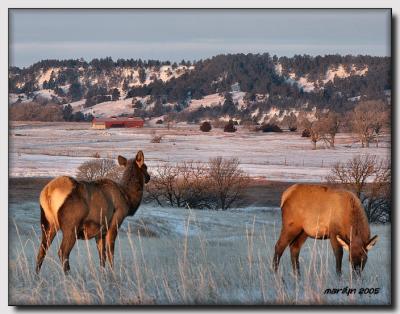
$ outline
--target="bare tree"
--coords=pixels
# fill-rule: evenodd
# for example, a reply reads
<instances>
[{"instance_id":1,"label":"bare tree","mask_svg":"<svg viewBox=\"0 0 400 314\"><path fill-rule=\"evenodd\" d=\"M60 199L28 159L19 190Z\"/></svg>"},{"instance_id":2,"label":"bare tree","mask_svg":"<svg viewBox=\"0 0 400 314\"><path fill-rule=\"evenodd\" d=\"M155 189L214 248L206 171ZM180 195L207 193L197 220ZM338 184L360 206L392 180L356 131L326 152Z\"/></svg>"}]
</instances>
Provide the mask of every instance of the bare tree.
<instances>
[{"instance_id":1,"label":"bare tree","mask_svg":"<svg viewBox=\"0 0 400 314\"><path fill-rule=\"evenodd\" d=\"M316 146L318 141L322 139L322 136L319 123L318 120L310 121L305 112L301 112L298 118L298 122L299 126L303 129L303 133L306 132L311 141L313 150L316 150L317 146Z\"/></svg>"},{"instance_id":2,"label":"bare tree","mask_svg":"<svg viewBox=\"0 0 400 314\"><path fill-rule=\"evenodd\" d=\"M239 161L237 158L227 159L220 157L210 159L209 166L210 164L209 173L210 183L213 187L216 198L216 207L225 210L231 207L233 203L239 200L243 195L245 187L248 186L249 180L248 176L239 166Z\"/></svg>"},{"instance_id":3,"label":"bare tree","mask_svg":"<svg viewBox=\"0 0 400 314\"><path fill-rule=\"evenodd\" d=\"M122 174L122 170L116 164L113 159L100 158L102 159L96 159L87 161L78 167L76 177L80 180L92 181L103 178L108 178L115 181L119 181Z\"/></svg>"},{"instance_id":4,"label":"bare tree","mask_svg":"<svg viewBox=\"0 0 400 314\"><path fill-rule=\"evenodd\" d=\"M370 222L385 222L391 220L391 197L390 193L391 187L391 171L390 162L386 160L378 161L377 157L372 155L366 155L364 156L357 156L344 163L340 162L336 163L327 177L327 181L334 184L339 184L350 189L359 197L363 204L368 218Z\"/></svg>"},{"instance_id":5,"label":"bare tree","mask_svg":"<svg viewBox=\"0 0 400 314\"><path fill-rule=\"evenodd\" d=\"M353 131L357 134L361 142L362 147L369 147L369 144L375 136L377 146L378 144L378 137L381 131L383 126L388 122L388 108L384 103L380 101L371 100L369 101L360 102L354 109L352 115L352 127Z\"/></svg>"},{"instance_id":6,"label":"bare tree","mask_svg":"<svg viewBox=\"0 0 400 314\"><path fill-rule=\"evenodd\" d=\"M335 139L336 135L339 131L340 121L339 116L337 113L330 111L328 114L320 118L319 121L320 130L322 134L322 139L328 143L332 149L335 145Z\"/></svg>"}]
</instances>

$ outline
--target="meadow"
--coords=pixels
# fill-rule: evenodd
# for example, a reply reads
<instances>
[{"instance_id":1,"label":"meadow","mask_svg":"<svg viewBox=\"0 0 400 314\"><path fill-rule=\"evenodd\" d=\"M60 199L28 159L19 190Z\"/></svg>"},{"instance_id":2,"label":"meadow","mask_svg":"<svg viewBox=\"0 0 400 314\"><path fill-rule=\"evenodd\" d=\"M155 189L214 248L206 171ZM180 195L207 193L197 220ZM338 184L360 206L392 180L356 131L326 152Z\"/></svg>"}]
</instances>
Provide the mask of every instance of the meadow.
<instances>
[{"instance_id":1,"label":"meadow","mask_svg":"<svg viewBox=\"0 0 400 314\"><path fill-rule=\"evenodd\" d=\"M354 279L349 269L348 254L344 254L342 279L335 275L334 258L329 241L308 239L300 253L301 278L294 276L291 270L288 248L284 253L278 274L272 272L272 259L275 243L280 231L280 209L258 207L237 209L226 212L153 207L148 205L142 205L135 216L127 219L121 227L116 244L115 267L100 268L94 241L78 241L71 254L71 272L68 276L63 273L57 253L61 238L59 234L53 243L39 275L34 272L35 257L39 244L39 213L35 202L10 205L9 304L200 304L204 305L217 304L233 305L238 304L391 304L390 245L390 225L371 225L372 233L380 236L379 242L369 254L369 259L361 279ZM355 294L337 293L326 293L326 289L341 289L345 288L358 290ZM364 288L380 290L375 294L358 294Z\"/></svg>"},{"instance_id":2,"label":"meadow","mask_svg":"<svg viewBox=\"0 0 400 314\"><path fill-rule=\"evenodd\" d=\"M391 224L371 225L371 233L380 235L379 243L370 251L368 262L361 279L354 278L351 273L347 253L343 256L343 277L336 277L334 257L329 241L308 239L300 252L301 277L293 276L288 249L284 252L278 274L272 272L272 259L281 224L279 201L281 192L293 182L323 182L331 166L338 161L345 161L357 155L369 153L384 159L390 156L390 137L383 138L379 148L362 149L350 134L338 134L336 149L328 149L321 143L316 151L311 151L311 142L295 133L269 134L255 133L241 128L236 134L226 134L214 128L209 134L200 133L197 126L177 126L170 130L163 128L89 130L89 124L67 123L13 123L10 130L9 246L9 305L60 304L101 304L118 305L141 304L199 304L203 305L270 304L288 305L307 304L373 304L386 305L391 303ZM94 241L78 241L71 254L71 272L68 276L63 273L57 254L62 234L57 235L49 251L39 275L34 273L35 259L40 241L40 214L38 199L40 189L49 177L65 174L74 176L79 165L97 153L102 157L115 158L119 153L128 157L139 149L143 149L149 170L160 163L172 163L191 160L206 162L212 157L239 158L242 167L252 178L269 184L256 186L252 189L246 205L226 211L215 211L178 208L158 207L153 204L142 204L134 217L127 218L122 225L116 242L115 267L100 268ZM150 143L154 133L163 137L161 143Z\"/></svg>"}]
</instances>

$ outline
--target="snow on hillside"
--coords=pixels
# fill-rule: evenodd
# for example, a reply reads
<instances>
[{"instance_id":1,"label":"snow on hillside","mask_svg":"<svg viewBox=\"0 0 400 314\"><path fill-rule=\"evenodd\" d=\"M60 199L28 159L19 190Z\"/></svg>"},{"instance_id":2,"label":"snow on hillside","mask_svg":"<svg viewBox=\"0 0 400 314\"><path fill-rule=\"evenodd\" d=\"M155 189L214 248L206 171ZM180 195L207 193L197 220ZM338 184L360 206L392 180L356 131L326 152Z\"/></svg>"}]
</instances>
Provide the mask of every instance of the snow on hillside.
<instances>
[{"instance_id":1,"label":"snow on hillside","mask_svg":"<svg viewBox=\"0 0 400 314\"><path fill-rule=\"evenodd\" d=\"M73 109L73 112L81 111L85 108L83 106L86 101L86 99L82 99L80 100L75 102L71 102L70 104Z\"/></svg>"},{"instance_id":2,"label":"snow on hillside","mask_svg":"<svg viewBox=\"0 0 400 314\"><path fill-rule=\"evenodd\" d=\"M224 101L224 96L220 96L217 92L216 94L211 94L206 96L201 99L192 99L189 105L188 110L191 111L195 110L201 107L201 106L206 107L212 107L216 106L220 104L222 105Z\"/></svg>"},{"instance_id":3,"label":"snow on hillside","mask_svg":"<svg viewBox=\"0 0 400 314\"><path fill-rule=\"evenodd\" d=\"M134 110L132 107L132 97L127 99L121 99L117 101L111 101L100 103L94 106L88 108L82 109L78 109L77 105L75 106L74 111L80 111L84 114L91 114L96 117L103 117L116 116L124 114L133 114Z\"/></svg>"},{"instance_id":4,"label":"snow on hillside","mask_svg":"<svg viewBox=\"0 0 400 314\"><path fill-rule=\"evenodd\" d=\"M195 99L191 100L187 110L192 111L196 110L202 106L205 107L212 107L224 104L225 98L222 94L222 96L218 93L214 93L216 94L211 94L204 97L200 99ZM245 105L244 101L243 99L246 94L246 92L242 92L238 91L239 92L231 92L233 102L236 104L239 109L244 107Z\"/></svg>"},{"instance_id":5,"label":"snow on hillside","mask_svg":"<svg viewBox=\"0 0 400 314\"><path fill-rule=\"evenodd\" d=\"M41 70L39 75L37 79L39 86L43 87L43 85L44 81L50 82L49 81L51 77L51 74L53 71L56 76L60 71L60 68L53 68L51 67L45 71Z\"/></svg>"},{"instance_id":6,"label":"snow on hillside","mask_svg":"<svg viewBox=\"0 0 400 314\"><path fill-rule=\"evenodd\" d=\"M315 82L310 81L305 77L299 77L298 81L297 79L296 81L296 74L294 73L290 73L288 78L287 81L288 82L292 84L296 84L306 92L313 92L315 88L314 83Z\"/></svg>"},{"instance_id":7,"label":"snow on hillside","mask_svg":"<svg viewBox=\"0 0 400 314\"><path fill-rule=\"evenodd\" d=\"M36 97L40 97L45 99L50 100L54 97L57 98L57 96L53 90L49 89L42 89L42 90L34 92L34 94Z\"/></svg>"},{"instance_id":8,"label":"snow on hillside","mask_svg":"<svg viewBox=\"0 0 400 314\"><path fill-rule=\"evenodd\" d=\"M233 92L231 93L234 104L235 103L236 103L238 108L242 108L246 106L245 105L243 98L245 97L246 93L247 92Z\"/></svg>"},{"instance_id":9,"label":"snow on hillside","mask_svg":"<svg viewBox=\"0 0 400 314\"><path fill-rule=\"evenodd\" d=\"M346 71L343 65L340 65L336 68L330 67L327 71L322 81L323 85L327 84L329 82L333 82L335 77L342 78L346 78L350 76L364 76L369 71L367 66L360 69L353 64L350 69L350 71ZM300 88L301 88L306 92L313 92L315 89L315 84L319 82L316 82L309 79L307 74L305 77L297 77L296 73L291 72L286 79L287 83L296 84ZM282 77L283 73L283 66L279 63L275 65L275 72ZM319 88L323 88L323 86L319 86Z\"/></svg>"},{"instance_id":10,"label":"snow on hillside","mask_svg":"<svg viewBox=\"0 0 400 314\"><path fill-rule=\"evenodd\" d=\"M19 100L23 101L21 102L27 101L27 98L25 94L21 94L9 93L8 97L8 101L9 105L11 105L15 103Z\"/></svg>"},{"instance_id":11,"label":"snow on hillside","mask_svg":"<svg viewBox=\"0 0 400 314\"><path fill-rule=\"evenodd\" d=\"M344 65L338 65L340 66L336 69L329 69L326 74L324 80L322 80L324 84L326 84L330 81L334 82L333 81L336 75L339 78L344 78L348 77L352 75L363 76L368 72L368 67L366 67L362 69L357 69L353 64L350 72L346 71L343 66Z\"/></svg>"}]
</instances>

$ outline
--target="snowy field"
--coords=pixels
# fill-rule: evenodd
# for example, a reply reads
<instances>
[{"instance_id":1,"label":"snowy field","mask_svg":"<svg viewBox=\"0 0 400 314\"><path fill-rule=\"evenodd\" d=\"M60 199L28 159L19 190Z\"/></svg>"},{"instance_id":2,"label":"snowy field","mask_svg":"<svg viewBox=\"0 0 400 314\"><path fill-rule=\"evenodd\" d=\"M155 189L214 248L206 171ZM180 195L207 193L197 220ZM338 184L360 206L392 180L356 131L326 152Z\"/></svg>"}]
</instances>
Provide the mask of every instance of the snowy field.
<instances>
[{"instance_id":1,"label":"snowy field","mask_svg":"<svg viewBox=\"0 0 400 314\"><path fill-rule=\"evenodd\" d=\"M266 207L239 209L227 212L218 212L154 207L143 204L134 217L129 217L122 225L116 244L115 267L113 271L100 269L94 241L78 241L71 254L71 275L65 276L62 272L57 254L61 238L59 234L54 241L39 276L34 275L35 256L39 245L39 210L36 202L26 202L21 204L10 203L9 236L9 304L16 304L290 304L390 304L391 275L390 270L390 225L371 225L372 233L381 237L377 245L370 251L368 261L361 280L352 279L349 270L348 256L346 252L343 259L343 276L341 280L335 275L334 259L329 241L308 239L301 251L300 258L302 277L297 279L292 275L288 248L282 257L279 274L275 275L271 269L274 246L279 233L281 220L279 209ZM346 287L356 289L357 294L325 294L326 289L341 289ZM359 294L361 288L379 288L378 294Z\"/></svg>"},{"instance_id":2,"label":"snowy field","mask_svg":"<svg viewBox=\"0 0 400 314\"><path fill-rule=\"evenodd\" d=\"M334 258L328 241L307 240L300 254L302 278L292 276L288 249L283 255L279 274L275 275L271 268L275 242L279 235L281 224L280 209L272 206L250 207L221 211L190 210L179 208L163 208L143 203L135 215L126 219L120 229L116 244L115 269L100 269L94 241L78 241L71 254L71 273L68 277L63 274L57 254L62 235L56 236L39 276L34 273L35 258L39 244L40 213L37 201L38 188L18 178L19 184L10 186L15 190L9 204L9 304L390 304L391 290L390 255L390 225L371 225L372 234L379 234L380 240L369 255L368 263L361 280L355 280L349 271L348 254L343 257L344 276L340 279L335 275ZM362 149L349 134L338 134L336 149L327 149L321 143L316 151L311 150L311 142L296 133L285 132L278 134L255 133L241 128L233 135L214 128L210 133L201 133L196 125L178 125L168 130L162 127L146 127L142 129L125 129L91 130L89 123L13 123L10 128L9 175L16 178L31 177L50 177L63 174L74 175L78 166L98 152L103 157L115 158L120 154L132 158L138 149L144 150L146 163L150 168L164 162L173 163L190 160L206 162L212 157L239 158L243 169L254 178L283 181L322 182L334 162L347 160L356 155L370 153L386 159L390 154L390 138L382 136L379 148ZM346 287L357 289L357 294L325 294L326 289L341 289ZM379 288L378 294L359 294L361 288ZM162 136L162 143L150 143L155 134Z\"/></svg>"},{"instance_id":3,"label":"snowy field","mask_svg":"<svg viewBox=\"0 0 400 314\"><path fill-rule=\"evenodd\" d=\"M220 129L214 129L209 133L200 132L197 125L178 125L168 130L163 127L147 127L140 129L122 129L92 130L89 123L12 123L10 128L9 175L13 177L50 177L58 175L74 175L78 166L96 153L103 157L115 158L120 154L131 158L140 149L144 151L146 162L149 168L164 162L173 163L190 160L206 162L213 157L221 156L225 158L238 157L241 163L241 167L253 177L270 180L287 181L318 182L323 181L331 166L338 161L346 161L356 155L371 154L383 159L390 157L390 136L383 136L380 140L380 146L376 149L374 142L369 149L362 149L356 139L348 134L338 134L335 149L328 149L322 142L318 143L318 149L313 152L309 139L300 137L299 133L255 133L240 127L236 133L225 133ZM161 143L150 143L154 134L163 136Z\"/></svg>"}]
</instances>

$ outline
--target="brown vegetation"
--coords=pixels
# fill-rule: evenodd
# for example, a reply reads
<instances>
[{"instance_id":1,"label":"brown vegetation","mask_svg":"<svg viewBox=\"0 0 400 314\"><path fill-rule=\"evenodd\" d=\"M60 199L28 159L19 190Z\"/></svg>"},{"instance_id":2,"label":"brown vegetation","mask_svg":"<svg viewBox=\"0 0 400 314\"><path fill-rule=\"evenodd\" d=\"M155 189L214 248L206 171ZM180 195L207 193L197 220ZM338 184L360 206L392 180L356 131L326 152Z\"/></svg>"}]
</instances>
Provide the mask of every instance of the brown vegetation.
<instances>
[{"instance_id":1,"label":"brown vegetation","mask_svg":"<svg viewBox=\"0 0 400 314\"><path fill-rule=\"evenodd\" d=\"M78 180L92 181L103 178L108 178L115 181L119 181L121 177L122 173L122 169L115 164L114 160L103 158L94 157L97 159L87 161L78 167L76 176Z\"/></svg>"},{"instance_id":2,"label":"brown vegetation","mask_svg":"<svg viewBox=\"0 0 400 314\"><path fill-rule=\"evenodd\" d=\"M387 105L381 101L365 101L359 103L355 108L351 116L351 123L353 132L357 134L361 143L362 147L369 147L369 143L375 138L377 148L378 146L378 138L384 126L387 126L389 123L389 109Z\"/></svg>"},{"instance_id":3,"label":"brown vegetation","mask_svg":"<svg viewBox=\"0 0 400 314\"><path fill-rule=\"evenodd\" d=\"M63 121L62 106L55 104L50 104L42 105L35 102L24 102L22 103L14 104L9 107L9 119L13 121Z\"/></svg>"},{"instance_id":4,"label":"brown vegetation","mask_svg":"<svg viewBox=\"0 0 400 314\"><path fill-rule=\"evenodd\" d=\"M379 161L376 156L367 155L365 156L358 156L345 162L339 162L335 164L327 178L328 182L342 185L351 190L359 197L363 204L369 221L371 222L380 223L391 221L391 166L389 161Z\"/></svg>"},{"instance_id":5,"label":"brown vegetation","mask_svg":"<svg viewBox=\"0 0 400 314\"><path fill-rule=\"evenodd\" d=\"M153 173L153 179L147 187L147 201L154 201L161 206L185 207L194 208L220 209L224 210L228 209L241 200L249 183L249 177L239 167L239 161L236 159L224 159L217 157L209 161L208 165L204 165L198 162L185 162L179 163L173 166L167 164L156 167Z\"/></svg>"},{"instance_id":6,"label":"brown vegetation","mask_svg":"<svg viewBox=\"0 0 400 314\"><path fill-rule=\"evenodd\" d=\"M210 122L206 121L204 121L200 126L200 130L203 132L207 132L211 131L212 127Z\"/></svg>"}]
</instances>

